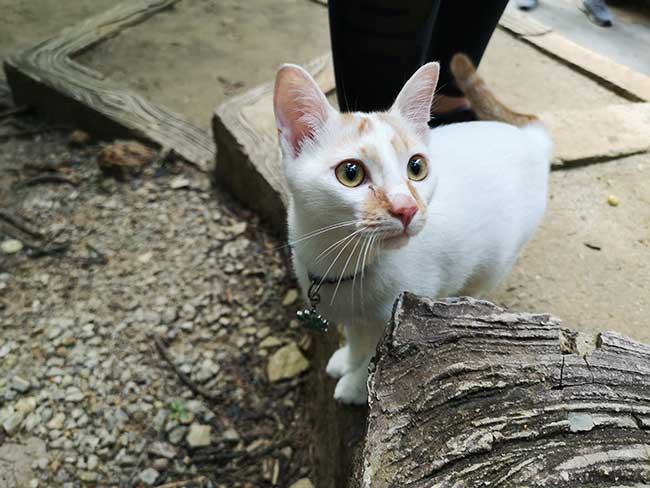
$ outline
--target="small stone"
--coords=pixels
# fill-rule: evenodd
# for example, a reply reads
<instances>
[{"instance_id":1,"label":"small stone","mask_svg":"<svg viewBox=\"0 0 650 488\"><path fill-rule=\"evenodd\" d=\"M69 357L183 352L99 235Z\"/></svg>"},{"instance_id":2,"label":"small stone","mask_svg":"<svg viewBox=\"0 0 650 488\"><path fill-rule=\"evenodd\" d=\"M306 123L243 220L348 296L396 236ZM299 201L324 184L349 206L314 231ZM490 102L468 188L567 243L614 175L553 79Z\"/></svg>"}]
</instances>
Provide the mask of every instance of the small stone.
<instances>
[{"instance_id":1,"label":"small stone","mask_svg":"<svg viewBox=\"0 0 650 488\"><path fill-rule=\"evenodd\" d=\"M283 344L283 342L279 339L278 338L273 336L269 336L264 339L259 345L260 348L267 348L276 347Z\"/></svg>"},{"instance_id":2,"label":"small stone","mask_svg":"<svg viewBox=\"0 0 650 488\"><path fill-rule=\"evenodd\" d=\"M229 428L223 432L222 436L225 442L236 443L240 440L240 438L239 434L235 429Z\"/></svg>"},{"instance_id":3,"label":"small stone","mask_svg":"<svg viewBox=\"0 0 650 488\"><path fill-rule=\"evenodd\" d=\"M3 421L2 426L6 433L10 436L14 434L19 430L25 415L22 411L16 411L11 415Z\"/></svg>"},{"instance_id":4,"label":"small stone","mask_svg":"<svg viewBox=\"0 0 650 488\"><path fill-rule=\"evenodd\" d=\"M299 296L298 290L294 289L290 289L286 294L282 302L282 305L286 307L291 305L296 302Z\"/></svg>"},{"instance_id":5,"label":"small stone","mask_svg":"<svg viewBox=\"0 0 650 488\"><path fill-rule=\"evenodd\" d=\"M169 432L168 439L172 444L179 444L185 436L187 431L187 427L181 426L177 426Z\"/></svg>"},{"instance_id":6,"label":"small stone","mask_svg":"<svg viewBox=\"0 0 650 488\"><path fill-rule=\"evenodd\" d=\"M92 454L88 456L88 458L86 464L87 469L93 471L97 468L99 461L98 457L96 455Z\"/></svg>"},{"instance_id":7,"label":"small stone","mask_svg":"<svg viewBox=\"0 0 650 488\"><path fill-rule=\"evenodd\" d=\"M148 468L142 472L137 476L141 481L147 485L152 486L156 481L159 475L159 472L152 468Z\"/></svg>"},{"instance_id":8,"label":"small stone","mask_svg":"<svg viewBox=\"0 0 650 488\"><path fill-rule=\"evenodd\" d=\"M607 199L607 201L610 206L617 207L619 204L620 203L618 198L617 197L613 195L609 195Z\"/></svg>"},{"instance_id":9,"label":"small stone","mask_svg":"<svg viewBox=\"0 0 650 488\"><path fill-rule=\"evenodd\" d=\"M291 485L290 486L289 488L314 488L314 486L312 482L311 482L309 478L302 478L297 481Z\"/></svg>"},{"instance_id":10,"label":"small stone","mask_svg":"<svg viewBox=\"0 0 650 488\"><path fill-rule=\"evenodd\" d=\"M57 413L47 424L47 428L53 430L59 430L63 428L66 417L64 413Z\"/></svg>"},{"instance_id":11,"label":"small stone","mask_svg":"<svg viewBox=\"0 0 650 488\"><path fill-rule=\"evenodd\" d=\"M189 431L186 438L188 445L193 448L196 447L203 447L211 445L211 426L195 423L190 426Z\"/></svg>"},{"instance_id":12,"label":"small stone","mask_svg":"<svg viewBox=\"0 0 650 488\"><path fill-rule=\"evenodd\" d=\"M177 449L173 446L165 442L158 441L153 443L148 449L149 453L150 453L156 456L170 459L174 458L177 454Z\"/></svg>"},{"instance_id":13,"label":"small stone","mask_svg":"<svg viewBox=\"0 0 650 488\"><path fill-rule=\"evenodd\" d=\"M76 130L71 132L68 139L69 143L72 145L80 146L86 144L90 141L90 136L87 132L80 130Z\"/></svg>"},{"instance_id":14,"label":"small stone","mask_svg":"<svg viewBox=\"0 0 650 488\"><path fill-rule=\"evenodd\" d=\"M1 250L6 254L13 254L18 252L22 250L23 246L22 242L16 239L8 239L3 241L0 245Z\"/></svg>"},{"instance_id":15,"label":"small stone","mask_svg":"<svg viewBox=\"0 0 650 488\"><path fill-rule=\"evenodd\" d=\"M30 387L31 386L29 381L17 375L13 377L11 386L15 390L23 393L28 391Z\"/></svg>"},{"instance_id":16,"label":"small stone","mask_svg":"<svg viewBox=\"0 0 650 488\"><path fill-rule=\"evenodd\" d=\"M182 176L179 176L175 178L170 182L170 188L173 189L180 189L188 187L190 185L190 181L186 178Z\"/></svg>"},{"instance_id":17,"label":"small stone","mask_svg":"<svg viewBox=\"0 0 650 488\"><path fill-rule=\"evenodd\" d=\"M37 403L35 397L29 397L27 398L23 398L17 402L15 407L17 411L20 411L26 414L33 412L36 408Z\"/></svg>"},{"instance_id":18,"label":"small stone","mask_svg":"<svg viewBox=\"0 0 650 488\"><path fill-rule=\"evenodd\" d=\"M79 402L83 400L85 396L78 388L73 387L68 389L66 392L65 400L69 402Z\"/></svg>"},{"instance_id":19,"label":"small stone","mask_svg":"<svg viewBox=\"0 0 650 488\"><path fill-rule=\"evenodd\" d=\"M151 259L153 256L153 252L149 251L138 256L138 261L144 264L148 263Z\"/></svg>"},{"instance_id":20,"label":"small stone","mask_svg":"<svg viewBox=\"0 0 650 488\"><path fill-rule=\"evenodd\" d=\"M295 377L309 368L309 363L296 344L293 342L279 349L270 357L267 368L267 373L270 381L273 382Z\"/></svg>"},{"instance_id":21,"label":"small stone","mask_svg":"<svg viewBox=\"0 0 650 488\"><path fill-rule=\"evenodd\" d=\"M80 480L85 482L92 483L97 481L98 479L98 474L94 472L86 471L78 471L78 476Z\"/></svg>"}]
</instances>

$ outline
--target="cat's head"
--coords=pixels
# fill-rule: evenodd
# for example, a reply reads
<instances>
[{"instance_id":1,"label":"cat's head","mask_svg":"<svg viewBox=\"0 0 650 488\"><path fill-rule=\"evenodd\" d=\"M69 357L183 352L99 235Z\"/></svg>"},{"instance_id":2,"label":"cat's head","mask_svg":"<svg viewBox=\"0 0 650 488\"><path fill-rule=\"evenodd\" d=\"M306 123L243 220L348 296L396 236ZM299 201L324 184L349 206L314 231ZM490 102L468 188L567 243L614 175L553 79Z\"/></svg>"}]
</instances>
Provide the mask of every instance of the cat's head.
<instances>
[{"instance_id":1,"label":"cat's head","mask_svg":"<svg viewBox=\"0 0 650 488\"><path fill-rule=\"evenodd\" d=\"M364 113L341 113L332 107L312 77L303 69L294 65L284 65L277 74L274 97L275 116L284 158L284 168L295 211L303 219L309 219L312 229L349 221L362 233L374 233L382 239L386 247L400 247L421 230L426 222L427 208L436 188L436 162L428 147L430 110L439 72L438 63L430 63L421 67L404 86L392 107L386 112Z\"/></svg>"}]
</instances>

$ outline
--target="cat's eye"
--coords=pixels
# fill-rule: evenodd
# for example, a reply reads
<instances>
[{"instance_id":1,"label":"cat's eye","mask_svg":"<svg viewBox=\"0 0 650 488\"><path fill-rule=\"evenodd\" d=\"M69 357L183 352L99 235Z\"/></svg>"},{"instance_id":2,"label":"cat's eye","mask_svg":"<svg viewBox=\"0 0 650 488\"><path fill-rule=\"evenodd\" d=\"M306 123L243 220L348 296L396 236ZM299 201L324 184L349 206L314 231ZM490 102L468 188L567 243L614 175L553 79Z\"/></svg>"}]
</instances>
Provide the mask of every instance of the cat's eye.
<instances>
[{"instance_id":1,"label":"cat's eye","mask_svg":"<svg viewBox=\"0 0 650 488\"><path fill-rule=\"evenodd\" d=\"M340 183L350 188L357 187L365 181L366 175L364 168L361 162L354 160L347 160L342 162L336 167L335 172L337 178Z\"/></svg>"},{"instance_id":2,"label":"cat's eye","mask_svg":"<svg viewBox=\"0 0 650 488\"><path fill-rule=\"evenodd\" d=\"M428 172L428 167L426 159L421 155L418 154L411 157L408 162L407 167L407 173L410 180L417 181L421 181L427 176Z\"/></svg>"}]
</instances>

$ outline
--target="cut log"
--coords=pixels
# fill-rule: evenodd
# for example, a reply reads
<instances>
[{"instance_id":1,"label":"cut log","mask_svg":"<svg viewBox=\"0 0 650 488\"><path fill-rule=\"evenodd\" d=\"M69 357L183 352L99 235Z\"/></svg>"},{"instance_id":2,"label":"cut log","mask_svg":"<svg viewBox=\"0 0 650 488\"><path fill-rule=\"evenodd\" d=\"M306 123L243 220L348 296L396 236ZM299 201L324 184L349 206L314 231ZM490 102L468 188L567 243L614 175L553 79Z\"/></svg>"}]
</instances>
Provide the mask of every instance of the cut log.
<instances>
[{"instance_id":1,"label":"cut log","mask_svg":"<svg viewBox=\"0 0 650 488\"><path fill-rule=\"evenodd\" d=\"M397 302L390 328L380 346L369 381L369 414L366 441L352 486L374 487L573 487L646 486L650 479L650 348L611 331L591 336L561 328L561 322L552 316L510 312L484 301L465 298L436 301L405 293Z\"/></svg>"},{"instance_id":2,"label":"cut log","mask_svg":"<svg viewBox=\"0 0 650 488\"><path fill-rule=\"evenodd\" d=\"M124 29L139 23L160 11L172 6L179 0L133 0L118 5L108 11L86 20L56 36L7 59L3 65L16 104L33 106L50 120L72 124L76 127L82 128L100 137L113 138L131 137L155 143L164 149L173 151L206 172L214 165L214 144L207 132L192 125L182 117L164 108L151 103L132 91L115 85L104 78L101 74L74 61L73 56L117 34Z\"/></svg>"}]
</instances>

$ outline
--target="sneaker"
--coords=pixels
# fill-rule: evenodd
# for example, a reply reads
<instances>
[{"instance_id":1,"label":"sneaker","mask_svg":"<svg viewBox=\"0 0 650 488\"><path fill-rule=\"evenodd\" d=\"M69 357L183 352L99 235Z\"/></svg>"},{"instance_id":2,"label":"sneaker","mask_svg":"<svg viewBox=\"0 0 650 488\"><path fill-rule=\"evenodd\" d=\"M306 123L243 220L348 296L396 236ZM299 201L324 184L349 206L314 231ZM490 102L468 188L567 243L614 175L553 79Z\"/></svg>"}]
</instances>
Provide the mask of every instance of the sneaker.
<instances>
[{"instance_id":1,"label":"sneaker","mask_svg":"<svg viewBox=\"0 0 650 488\"><path fill-rule=\"evenodd\" d=\"M538 4L538 0L516 0L516 4L518 8L525 11L529 11L534 9L537 8Z\"/></svg>"},{"instance_id":2,"label":"sneaker","mask_svg":"<svg viewBox=\"0 0 650 488\"><path fill-rule=\"evenodd\" d=\"M597 25L604 27L608 27L612 26L614 18L612 14L603 0L583 0L582 5L582 9L589 19Z\"/></svg>"}]
</instances>

